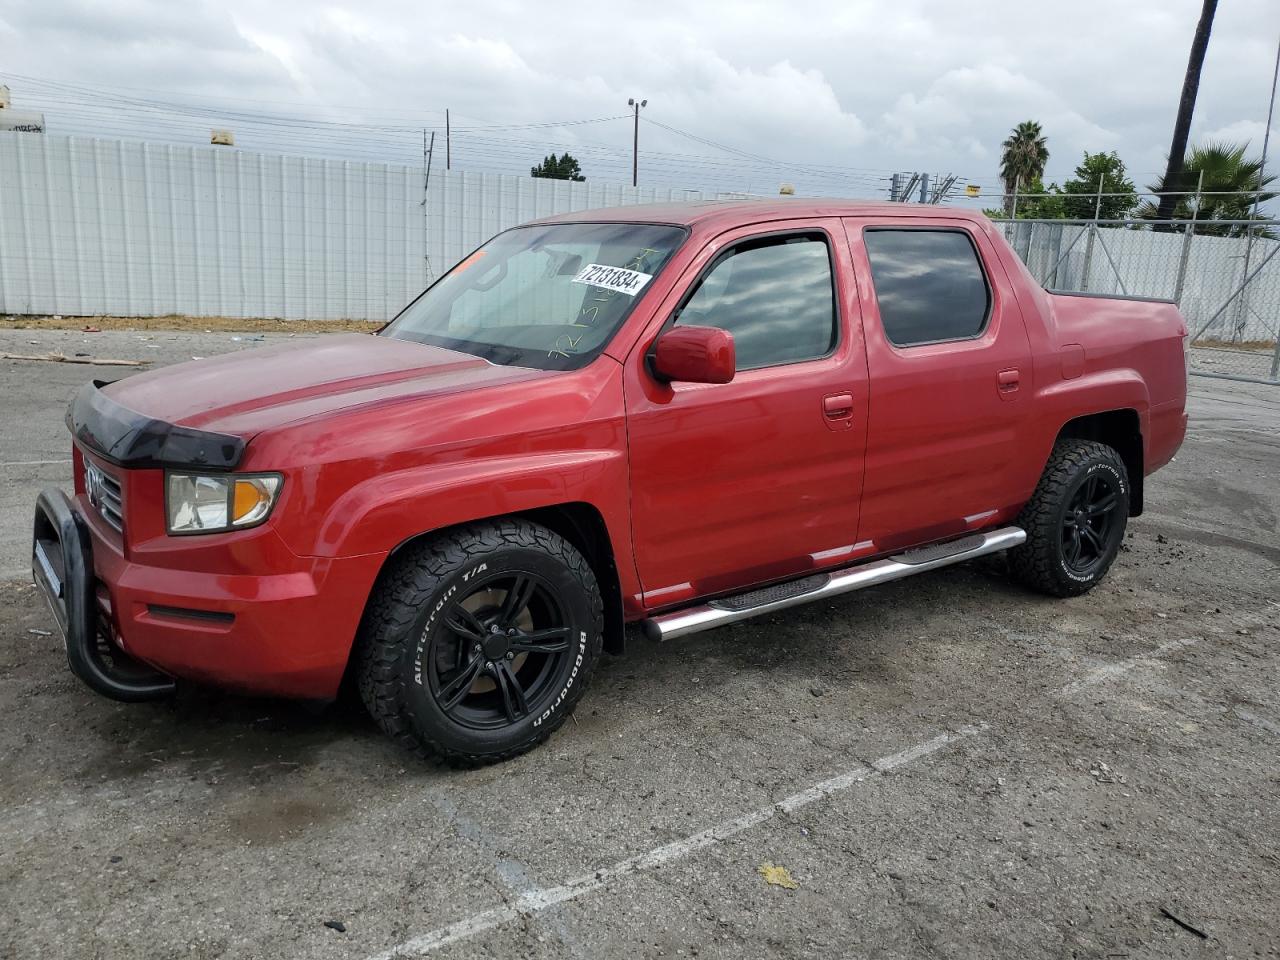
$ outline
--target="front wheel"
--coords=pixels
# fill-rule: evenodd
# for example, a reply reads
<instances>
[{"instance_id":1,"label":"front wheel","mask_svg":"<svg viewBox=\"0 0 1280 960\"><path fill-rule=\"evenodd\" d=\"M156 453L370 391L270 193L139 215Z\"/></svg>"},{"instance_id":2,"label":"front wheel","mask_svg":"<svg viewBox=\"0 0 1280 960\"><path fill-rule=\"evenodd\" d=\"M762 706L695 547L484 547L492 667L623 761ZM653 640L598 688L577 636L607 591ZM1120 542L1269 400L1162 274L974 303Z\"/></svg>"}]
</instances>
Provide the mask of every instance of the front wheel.
<instances>
[{"instance_id":1,"label":"front wheel","mask_svg":"<svg viewBox=\"0 0 1280 960\"><path fill-rule=\"evenodd\" d=\"M603 604L593 572L582 554L556 533L528 521L510 520L476 525L432 539L408 550L381 578L362 625L358 667L359 689L367 708L385 732L417 752L434 754L461 766L488 763L514 756L545 740L565 719L581 696L602 645Z\"/></svg>"},{"instance_id":2,"label":"front wheel","mask_svg":"<svg viewBox=\"0 0 1280 960\"><path fill-rule=\"evenodd\" d=\"M1119 551L1128 517L1129 480L1124 461L1115 449L1095 441L1065 439L1057 442L1031 500L1024 507L1017 522L1027 533L1027 542L1009 551L1010 570L1017 579L1036 590L1058 597L1078 596L1090 590L1103 578Z\"/></svg>"}]
</instances>

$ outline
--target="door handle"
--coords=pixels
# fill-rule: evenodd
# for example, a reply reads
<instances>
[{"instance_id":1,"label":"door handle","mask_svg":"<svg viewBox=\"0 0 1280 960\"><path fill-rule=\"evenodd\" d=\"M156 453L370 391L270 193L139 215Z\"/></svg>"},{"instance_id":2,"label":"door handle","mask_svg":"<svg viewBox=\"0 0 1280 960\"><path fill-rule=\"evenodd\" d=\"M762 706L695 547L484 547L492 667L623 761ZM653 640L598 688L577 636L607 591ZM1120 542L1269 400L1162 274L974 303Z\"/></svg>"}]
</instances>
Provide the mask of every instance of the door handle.
<instances>
[{"instance_id":1,"label":"door handle","mask_svg":"<svg viewBox=\"0 0 1280 960\"><path fill-rule=\"evenodd\" d=\"M998 371L997 378L999 392L1006 393L1018 390L1020 383L1020 371L1015 368Z\"/></svg>"},{"instance_id":2,"label":"door handle","mask_svg":"<svg viewBox=\"0 0 1280 960\"><path fill-rule=\"evenodd\" d=\"M837 420L849 419L852 415L853 409L853 397L851 392L825 396L823 402L823 410L827 418Z\"/></svg>"}]
</instances>

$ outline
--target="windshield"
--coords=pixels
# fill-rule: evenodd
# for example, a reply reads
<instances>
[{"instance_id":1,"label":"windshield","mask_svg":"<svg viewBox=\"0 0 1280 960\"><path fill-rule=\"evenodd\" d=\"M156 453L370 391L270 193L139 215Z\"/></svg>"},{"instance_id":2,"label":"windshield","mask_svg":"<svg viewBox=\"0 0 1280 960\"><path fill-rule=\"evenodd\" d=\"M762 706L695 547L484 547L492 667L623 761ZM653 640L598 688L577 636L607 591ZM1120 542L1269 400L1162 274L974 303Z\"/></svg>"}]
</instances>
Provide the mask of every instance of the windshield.
<instances>
[{"instance_id":1,"label":"windshield","mask_svg":"<svg viewBox=\"0 0 1280 960\"><path fill-rule=\"evenodd\" d=\"M683 227L636 223L568 223L522 227L504 232L462 261L410 305L381 334L471 353L496 363L557 370L578 368L597 356L617 330L646 286L668 261L687 234Z\"/></svg>"}]
</instances>

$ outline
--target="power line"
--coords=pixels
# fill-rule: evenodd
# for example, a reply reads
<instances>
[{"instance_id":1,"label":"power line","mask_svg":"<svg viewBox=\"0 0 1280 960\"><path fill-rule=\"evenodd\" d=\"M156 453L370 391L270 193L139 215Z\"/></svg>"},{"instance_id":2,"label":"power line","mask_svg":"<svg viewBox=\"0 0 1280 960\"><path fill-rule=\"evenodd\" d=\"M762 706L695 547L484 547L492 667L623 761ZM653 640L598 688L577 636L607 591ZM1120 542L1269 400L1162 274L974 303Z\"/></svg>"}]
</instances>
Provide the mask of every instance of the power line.
<instances>
[{"instance_id":1,"label":"power line","mask_svg":"<svg viewBox=\"0 0 1280 960\"><path fill-rule=\"evenodd\" d=\"M649 118L642 118L646 122L659 127L677 135L743 158L766 163L781 168L804 169L850 170L887 175L895 172L887 168L873 168L848 165L831 165L817 164L807 161L789 161L756 154L709 139Z\"/></svg>"},{"instance_id":2,"label":"power line","mask_svg":"<svg viewBox=\"0 0 1280 960\"><path fill-rule=\"evenodd\" d=\"M413 133L416 138L425 125L429 131L436 125L409 118L401 123L360 123L342 120L330 120L263 113L249 113L232 108L215 109L159 99L114 96L73 84L27 78L14 74L0 75L72 90L75 95L59 94L47 95L43 98L55 103L101 108L114 104L124 104L137 109L174 114L207 120L244 122L314 130L329 130L336 127L353 131L357 130ZM872 168L838 167L808 162L783 161L737 149L645 117L647 122L680 136L741 158L780 167L818 171L872 170ZM624 119L632 119L632 113L613 116L572 120L517 123L497 123L475 119L481 126L452 128L456 132L495 132L546 129L604 123Z\"/></svg>"},{"instance_id":3,"label":"power line","mask_svg":"<svg viewBox=\"0 0 1280 960\"><path fill-rule=\"evenodd\" d=\"M65 122L70 132L150 140L163 139L201 143L206 134L197 125L233 127L240 147L270 152L294 151L403 165L420 164L420 137L444 131L438 120L426 122L390 116L371 123L244 109L247 98L234 105L193 104L170 98L134 96L98 90L78 84L0 73L0 77L31 85L23 98ZM809 192L884 193L883 171L796 161L784 161L743 150L641 116L665 132L715 150L719 155L646 150L646 166L665 182L691 187L690 179L718 181L718 190L737 180L737 189L783 171L801 174L810 181ZM528 134L606 125L625 118L636 122L635 111L623 115L569 120L498 123L471 117L465 126L452 126L456 147L465 168L509 173L526 165L530 154L554 147L584 156L596 168L591 175L624 179L628 159L624 146L583 140L580 136L528 139Z\"/></svg>"},{"instance_id":4,"label":"power line","mask_svg":"<svg viewBox=\"0 0 1280 960\"><path fill-rule=\"evenodd\" d=\"M342 146L344 155L355 155L381 161L397 159L407 162L419 151L415 145L425 128L429 134L440 131L427 127L399 136L379 132L358 136L349 131L338 133L284 130L267 125L265 131L253 126L237 128L240 146L246 146L257 137L271 137L273 147L279 143L298 150ZM628 159L623 148L586 143L494 137L468 136L463 154L468 158L508 158L526 148L528 154L553 146L560 146L596 163L621 169ZM724 160L708 156L648 151L645 158L653 167L674 170L693 170L714 173L759 173L741 160ZM122 131L131 132L128 125L113 117L103 118L92 111L67 109L61 116L93 122L95 133ZM847 174L830 171L814 171L821 183L879 186L879 178L861 174ZM184 120L162 117L149 122L148 134L184 132L195 135Z\"/></svg>"},{"instance_id":5,"label":"power line","mask_svg":"<svg viewBox=\"0 0 1280 960\"><path fill-rule=\"evenodd\" d=\"M249 113L233 108L220 108L187 103L177 100L125 96L86 86L1 72L0 76L7 80L33 84L37 90L42 86L53 88L53 93L45 98L86 105L125 104L143 109L160 109L199 117L242 118L292 125L338 126L365 129L420 131L425 124L420 117L402 117L398 123L367 123L256 112ZM536 129L573 126L599 123L631 118L631 113L606 117L512 123L502 123L471 117L478 127L454 127L457 132ZM367 112L366 108L353 106L348 109ZM442 116L446 111L428 111ZM317 106L313 104L298 104L302 106ZM247 99L241 102L255 102Z\"/></svg>"}]
</instances>

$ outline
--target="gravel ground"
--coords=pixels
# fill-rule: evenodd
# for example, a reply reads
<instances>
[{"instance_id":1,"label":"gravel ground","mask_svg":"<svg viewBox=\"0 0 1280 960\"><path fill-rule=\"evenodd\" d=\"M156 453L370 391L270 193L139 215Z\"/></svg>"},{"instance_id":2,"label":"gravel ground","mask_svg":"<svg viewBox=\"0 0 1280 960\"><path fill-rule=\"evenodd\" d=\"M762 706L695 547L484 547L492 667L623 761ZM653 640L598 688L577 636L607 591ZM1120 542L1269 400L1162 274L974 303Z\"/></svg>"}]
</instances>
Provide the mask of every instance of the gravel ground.
<instances>
[{"instance_id":1,"label":"gravel ground","mask_svg":"<svg viewBox=\"0 0 1280 960\"><path fill-rule=\"evenodd\" d=\"M625 657L606 657L575 718L540 750L501 766L460 773L417 764L385 741L352 703L316 713L298 705L189 690L171 702L131 707L96 698L70 677L48 613L24 575L31 499L41 483L67 480L63 403L79 381L131 370L0 361L0 385L12 411L0 429L0 571L0 770L0 957L378 957L402 945L404 955L514 958L761 957L1247 957L1280 955L1280 653L1280 389L1195 379L1192 435L1175 463L1148 481L1148 514L1134 522L1112 576L1089 597L1052 602L1006 582L996 561L980 561L661 646L633 635ZM0 331L0 352L59 348L166 362L247 345L228 334L94 334ZM786 867L796 889L765 883L764 865Z\"/></svg>"},{"instance_id":2,"label":"gravel ground","mask_svg":"<svg viewBox=\"0 0 1280 960\"><path fill-rule=\"evenodd\" d=\"M380 321L350 320L288 320L276 318L261 318L217 317L174 315L152 317L86 316L82 317L66 316L0 315L0 329L83 332L87 328L95 331L156 332L166 333L179 332L208 333L218 332L245 333L275 333L374 332L384 324Z\"/></svg>"}]
</instances>

